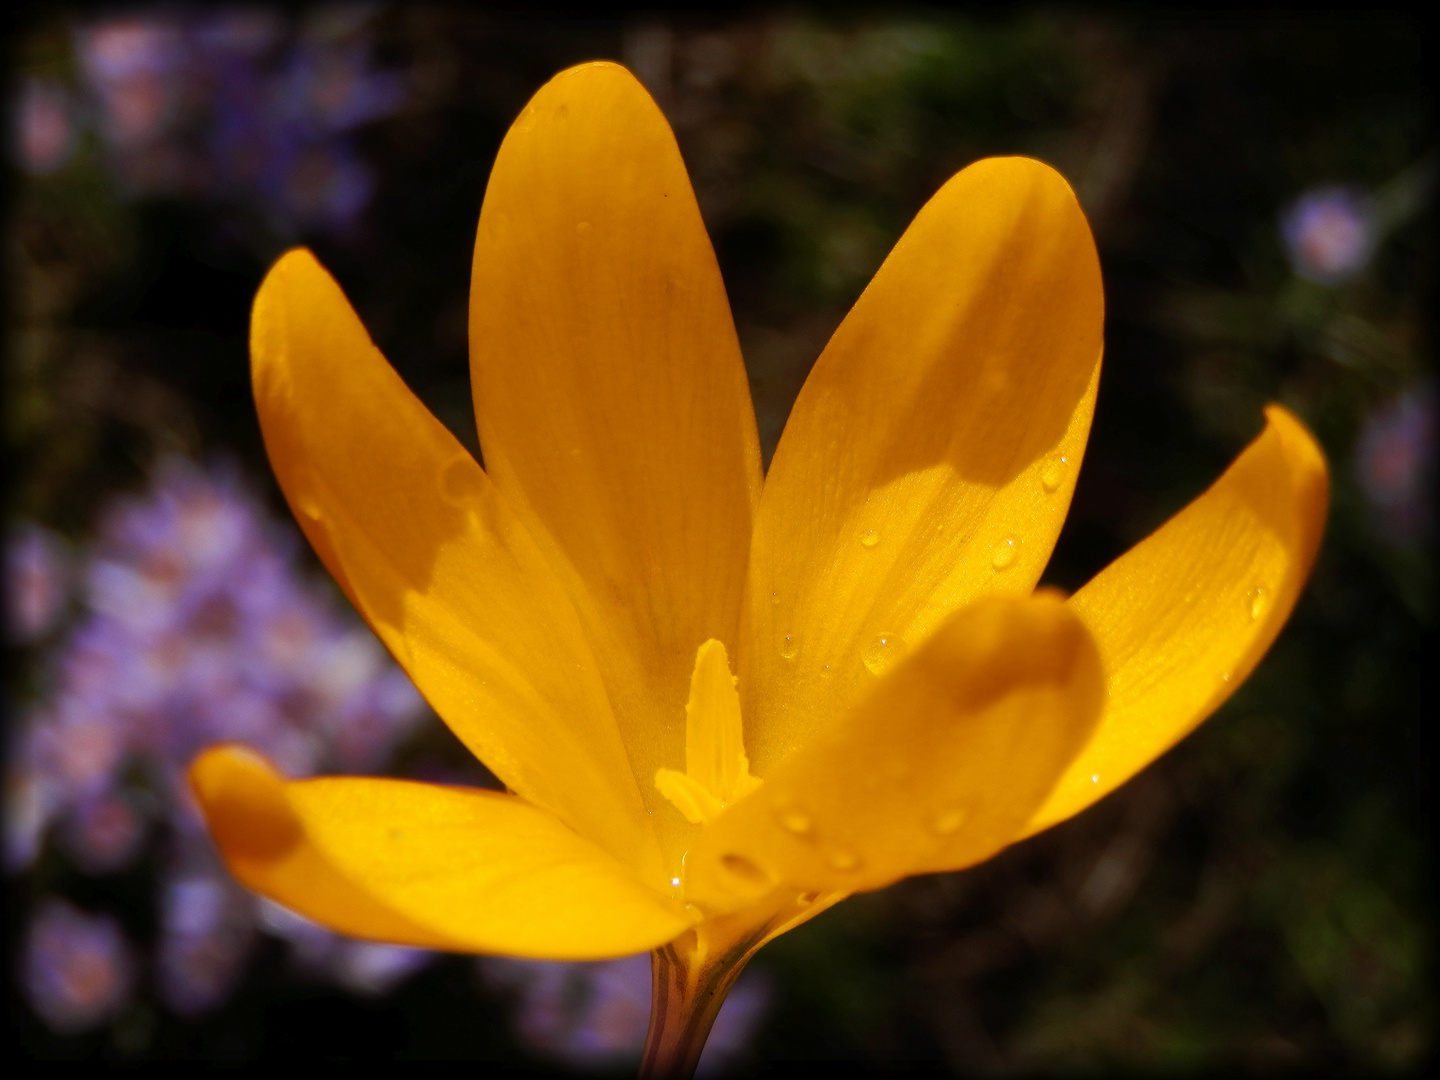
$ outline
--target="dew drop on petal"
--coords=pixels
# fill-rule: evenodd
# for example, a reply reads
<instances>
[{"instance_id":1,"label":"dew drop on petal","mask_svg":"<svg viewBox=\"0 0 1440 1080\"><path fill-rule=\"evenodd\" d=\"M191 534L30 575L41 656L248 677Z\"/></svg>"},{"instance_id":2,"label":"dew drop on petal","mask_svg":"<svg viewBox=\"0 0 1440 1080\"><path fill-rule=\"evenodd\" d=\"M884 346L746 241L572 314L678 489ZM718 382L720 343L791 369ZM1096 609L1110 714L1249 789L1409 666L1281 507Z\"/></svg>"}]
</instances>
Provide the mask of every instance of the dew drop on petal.
<instances>
[{"instance_id":1,"label":"dew drop on petal","mask_svg":"<svg viewBox=\"0 0 1440 1080\"><path fill-rule=\"evenodd\" d=\"M804 836L810 834L813 828L813 822L809 815L798 809L791 808L779 812L778 819L783 828L795 835Z\"/></svg>"},{"instance_id":2,"label":"dew drop on petal","mask_svg":"<svg viewBox=\"0 0 1440 1080\"><path fill-rule=\"evenodd\" d=\"M843 872L853 871L859 868L861 864L860 858L852 852L844 849L838 849L830 853L828 861L833 869Z\"/></svg>"},{"instance_id":3,"label":"dew drop on petal","mask_svg":"<svg viewBox=\"0 0 1440 1080\"><path fill-rule=\"evenodd\" d=\"M780 599L777 590L772 593L772 604L779 605Z\"/></svg>"},{"instance_id":4,"label":"dew drop on petal","mask_svg":"<svg viewBox=\"0 0 1440 1080\"><path fill-rule=\"evenodd\" d=\"M863 533L860 539L861 544L867 548L874 548L879 542L879 535L873 528Z\"/></svg>"},{"instance_id":5,"label":"dew drop on petal","mask_svg":"<svg viewBox=\"0 0 1440 1080\"><path fill-rule=\"evenodd\" d=\"M1263 586L1256 586L1247 593L1246 601L1250 618L1258 621L1268 610L1270 603L1270 592Z\"/></svg>"},{"instance_id":6,"label":"dew drop on petal","mask_svg":"<svg viewBox=\"0 0 1440 1080\"><path fill-rule=\"evenodd\" d=\"M1043 489L1048 493L1053 493L1058 489L1063 481L1068 460L1066 456L1059 456L1049 460L1042 471L1041 480Z\"/></svg>"},{"instance_id":7,"label":"dew drop on petal","mask_svg":"<svg viewBox=\"0 0 1440 1080\"><path fill-rule=\"evenodd\" d=\"M1012 536L1004 539L996 548L992 556L992 567L998 571L1002 571L1013 565L1018 548L1018 541Z\"/></svg>"},{"instance_id":8,"label":"dew drop on petal","mask_svg":"<svg viewBox=\"0 0 1440 1080\"><path fill-rule=\"evenodd\" d=\"M931 827L934 832L943 836L951 835L959 829L968 816L968 808L958 807L942 811L931 820Z\"/></svg>"},{"instance_id":9,"label":"dew drop on petal","mask_svg":"<svg viewBox=\"0 0 1440 1080\"><path fill-rule=\"evenodd\" d=\"M1100 778L1099 774L1092 774L1091 780L1092 784L1098 784Z\"/></svg>"},{"instance_id":10,"label":"dew drop on petal","mask_svg":"<svg viewBox=\"0 0 1440 1080\"><path fill-rule=\"evenodd\" d=\"M883 632L872 639L862 652L862 659L865 666L873 675L882 676L907 654L908 646L903 638L893 633Z\"/></svg>"},{"instance_id":11,"label":"dew drop on petal","mask_svg":"<svg viewBox=\"0 0 1440 1080\"><path fill-rule=\"evenodd\" d=\"M681 883L681 879L678 877L672 877L670 881L671 886L676 888L680 887Z\"/></svg>"},{"instance_id":12,"label":"dew drop on petal","mask_svg":"<svg viewBox=\"0 0 1440 1080\"><path fill-rule=\"evenodd\" d=\"M723 868L745 885L755 887L769 886L770 876L758 864L742 855L730 853L721 857L720 862Z\"/></svg>"},{"instance_id":13,"label":"dew drop on petal","mask_svg":"<svg viewBox=\"0 0 1440 1080\"><path fill-rule=\"evenodd\" d=\"M481 495L480 471L471 458L453 460L444 469L441 480L442 490L446 498L453 502L462 503L468 502Z\"/></svg>"},{"instance_id":14,"label":"dew drop on petal","mask_svg":"<svg viewBox=\"0 0 1440 1080\"><path fill-rule=\"evenodd\" d=\"M783 639L780 646L780 654L783 659L790 660L795 659L799 652L799 646L798 639L793 635L786 635Z\"/></svg>"}]
</instances>

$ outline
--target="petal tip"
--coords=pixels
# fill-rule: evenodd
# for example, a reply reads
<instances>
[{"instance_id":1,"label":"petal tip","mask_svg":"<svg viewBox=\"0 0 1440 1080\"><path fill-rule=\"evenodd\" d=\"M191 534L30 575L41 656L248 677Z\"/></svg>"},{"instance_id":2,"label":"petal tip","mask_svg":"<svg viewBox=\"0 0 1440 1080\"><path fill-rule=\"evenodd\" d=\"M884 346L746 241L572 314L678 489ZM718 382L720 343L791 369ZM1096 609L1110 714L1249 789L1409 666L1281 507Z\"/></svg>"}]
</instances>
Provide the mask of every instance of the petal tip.
<instances>
[{"instance_id":1,"label":"petal tip","mask_svg":"<svg viewBox=\"0 0 1440 1080\"><path fill-rule=\"evenodd\" d=\"M285 795L283 777L265 757L243 745L225 744L207 749L196 758L189 769L189 781L218 845L227 856L264 859L274 858L292 847L300 839L302 828Z\"/></svg>"}]
</instances>

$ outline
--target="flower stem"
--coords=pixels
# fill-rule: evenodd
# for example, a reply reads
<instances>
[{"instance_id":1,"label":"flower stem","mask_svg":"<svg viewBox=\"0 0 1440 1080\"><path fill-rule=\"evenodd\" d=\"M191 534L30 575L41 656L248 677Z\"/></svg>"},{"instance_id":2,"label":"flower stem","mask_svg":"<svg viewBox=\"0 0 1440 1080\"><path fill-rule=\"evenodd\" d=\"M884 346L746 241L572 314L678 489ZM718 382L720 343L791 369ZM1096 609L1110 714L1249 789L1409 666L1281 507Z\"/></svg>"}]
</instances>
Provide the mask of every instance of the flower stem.
<instances>
[{"instance_id":1,"label":"flower stem","mask_svg":"<svg viewBox=\"0 0 1440 1080\"><path fill-rule=\"evenodd\" d=\"M686 948L691 934L653 951L652 956L653 987L650 1026L639 1072L640 1080L688 1080L692 1077L715 1019L730 988L754 950L741 948L738 956L707 957L704 949Z\"/></svg>"},{"instance_id":2,"label":"flower stem","mask_svg":"<svg viewBox=\"0 0 1440 1080\"><path fill-rule=\"evenodd\" d=\"M650 1025L639 1071L639 1080L691 1080L711 1029L726 996L750 958L769 940L809 919L845 897L843 892L792 894L777 890L743 911L708 918L652 953L652 997Z\"/></svg>"}]
</instances>

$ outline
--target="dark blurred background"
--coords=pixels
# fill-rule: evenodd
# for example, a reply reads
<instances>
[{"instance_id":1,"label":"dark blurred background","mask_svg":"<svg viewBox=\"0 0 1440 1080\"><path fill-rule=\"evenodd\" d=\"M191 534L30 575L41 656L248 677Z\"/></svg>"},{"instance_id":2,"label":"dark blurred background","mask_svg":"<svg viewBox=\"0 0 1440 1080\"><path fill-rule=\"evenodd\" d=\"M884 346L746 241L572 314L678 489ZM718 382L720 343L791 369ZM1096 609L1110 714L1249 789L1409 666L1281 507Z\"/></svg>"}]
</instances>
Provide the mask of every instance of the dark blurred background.
<instances>
[{"instance_id":1,"label":"dark blurred background","mask_svg":"<svg viewBox=\"0 0 1440 1080\"><path fill-rule=\"evenodd\" d=\"M1263 404L1284 401L1318 434L1333 468L1333 514L1313 581L1271 654L1230 703L1178 748L1095 808L969 872L913 879L849 901L763 950L721 1020L708 1069L755 1070L794 1057L927 1062L956 1073L1044 1074L1083 1071L1415 1071L1434 1052L1433 899L1423 672L1433 629L1435 119L1421 64L1435 42L1407 15L1209 17L1034 8L964 18L925 10L537 20L446 5L35 7L7 38L5 258L8 661L5 667L7 1024L21 1055L48 1058L481 1057L582 1072L633 1070L649 997L644 959L586 966L484 961L344 941L229 884L196 824L178 772L196 747L219 737L251 740L296 772L342 770L485 782L347 608L293 528L263 454L247 376L247 309L266 266L289 245L308 243L339 278L378 343L417 394L477 453L466 366L466 308L472 235L494 151L526 99L558 69L596 57L623 61L647 84L673 124L725 273L768 457L811 362L916 210L952 172L987 154L1029 154L1055 165L1075 186L1097 236L1107 289L1107 349L1098 410L1073 509L1046 579L1071 590L1201 491L1260 428Z\"/></svg>"}]
</instances>

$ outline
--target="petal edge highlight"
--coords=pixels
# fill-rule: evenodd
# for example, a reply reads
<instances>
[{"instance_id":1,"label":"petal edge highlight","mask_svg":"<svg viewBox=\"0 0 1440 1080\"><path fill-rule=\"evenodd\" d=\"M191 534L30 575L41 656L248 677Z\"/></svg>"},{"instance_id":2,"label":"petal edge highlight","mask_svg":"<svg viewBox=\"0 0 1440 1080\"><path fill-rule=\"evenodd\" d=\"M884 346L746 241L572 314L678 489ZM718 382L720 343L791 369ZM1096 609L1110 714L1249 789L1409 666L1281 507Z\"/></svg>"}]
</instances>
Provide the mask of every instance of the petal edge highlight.
<instances>
[{"instance_id":1,"label":"petal edge highlight","mask_svg":"<svg viewBox=\"0 0 1440 1080\"><path fill-rule=\"evenodd\" d=\"M567 960L599 959L643 951L670 940L691 924L678 908L645 886L628 868L545 813L511 795L385 779L333 777L287 782L260 756L242 747L222 746L203 753L192 767L192 785L228 864L244 884L327 926L354 936L451 950Z\"/></svg>"},{"instance_id":2,"label":"petal edge highlight","mask_svg":"<svg viewBox=\"0 0 1440 1080\"><path fill-rule=\"evenodd\" d=\"M1107 671L1107 702L1099 727L1031 822L1029 833L1037 832L1079 812L1129 779L1204 721L1251 673L1285 624L1303 588L1319 548L1328 506L1328 471L1322 450L1297 418L1278 404L1265 409L1266 427L1208 490L1090 581L1068 601L1096 638Z\"/></svg>"}]
</instances>

